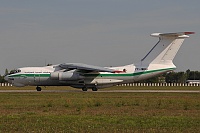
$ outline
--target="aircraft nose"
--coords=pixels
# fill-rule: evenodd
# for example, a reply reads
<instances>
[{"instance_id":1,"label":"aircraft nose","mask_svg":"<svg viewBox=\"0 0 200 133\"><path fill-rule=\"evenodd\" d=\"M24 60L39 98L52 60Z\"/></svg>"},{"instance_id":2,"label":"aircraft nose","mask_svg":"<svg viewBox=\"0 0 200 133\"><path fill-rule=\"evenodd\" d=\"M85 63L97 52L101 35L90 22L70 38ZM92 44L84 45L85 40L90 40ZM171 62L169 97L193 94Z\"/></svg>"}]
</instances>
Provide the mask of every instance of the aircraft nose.
<instances>
[{"instance_id":1,"label":"aircraft nose","mask_svg":"<svg viewBox=\"0 0 200 133\"><path fill-rule=\"evenodd\" d=\"M8 76L5 76L4 78L7 82L8 80Z\"/></svg>"},{"instance_id":2,"label":"aircraft nose","mask_svg":"<svg viewBox=\"0 0 200 133\"><path fill-rule=\"evenodd\" d=\"M4 77L4 81L5 79L8 83L12 83L13 82L9 79L8 75Z\"/></svg>"}]
</instances>

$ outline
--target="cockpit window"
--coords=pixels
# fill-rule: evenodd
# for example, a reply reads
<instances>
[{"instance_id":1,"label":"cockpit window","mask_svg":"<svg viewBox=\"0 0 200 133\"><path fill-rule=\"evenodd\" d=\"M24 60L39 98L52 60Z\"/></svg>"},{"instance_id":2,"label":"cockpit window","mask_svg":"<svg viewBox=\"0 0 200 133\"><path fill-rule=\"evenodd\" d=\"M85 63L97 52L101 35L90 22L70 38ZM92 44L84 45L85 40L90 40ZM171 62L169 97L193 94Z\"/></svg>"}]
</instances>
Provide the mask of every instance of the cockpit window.
<instances>
[{"instance_id":1,"label":"cockpit window","mask_svg":"<svg viewBox=\"0 0 200 133\"><path fill-rule=\"evenodd\" d=\"M19 69L15 70L11 70L9 74L13 74L21 72L21 70Z\"/></svg>"}]
</instances>

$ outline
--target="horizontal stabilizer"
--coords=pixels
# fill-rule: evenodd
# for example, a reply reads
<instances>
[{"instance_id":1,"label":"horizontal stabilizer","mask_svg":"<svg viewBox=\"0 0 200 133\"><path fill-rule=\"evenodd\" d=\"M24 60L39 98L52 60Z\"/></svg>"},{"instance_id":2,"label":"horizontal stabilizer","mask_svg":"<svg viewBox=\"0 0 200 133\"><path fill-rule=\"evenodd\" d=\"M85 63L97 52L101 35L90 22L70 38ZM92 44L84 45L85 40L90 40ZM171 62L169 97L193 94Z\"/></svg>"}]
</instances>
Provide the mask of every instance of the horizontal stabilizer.
<instances>
[{"instance_id":1,"label":"horizontal stabilizer","mask_svg":"<svg viewBox=\"0 0 200 133\"><path fill-rule=\"evenodd\" d=\"M176 33L155 33L151 34L151 36L156 37L180 37L187 38L190 36L186 36L190 34L195 34L195 32L178 32Z\"/></svg>"}]
</instances>

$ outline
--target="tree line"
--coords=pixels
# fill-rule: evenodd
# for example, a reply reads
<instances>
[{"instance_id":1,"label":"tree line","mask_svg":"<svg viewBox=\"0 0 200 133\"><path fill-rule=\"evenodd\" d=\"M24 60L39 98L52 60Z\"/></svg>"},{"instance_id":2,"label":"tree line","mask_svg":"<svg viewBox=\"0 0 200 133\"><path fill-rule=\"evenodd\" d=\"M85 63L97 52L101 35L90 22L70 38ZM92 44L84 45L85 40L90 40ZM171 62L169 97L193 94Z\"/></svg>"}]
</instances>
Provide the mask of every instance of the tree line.
<instances>
[{"instance_id":1,"label":"tree line","mask_svg":"<svg viewBox=\"0 0 200 133\"><path fill-rule=\"evenodd\" d=\"M4 75L0 75L0 83L6 83L6 80L4 78L6 74L7 76L8 72L9 74L8 69L6 69Z\"/></svg>"},{"instance_id":2,"label":"tree line","mask_svg":"<svg viewBox=\"0 0 200 133\"><path fill-rule=\"evenodd\" d=\"M198 71L190 71L189 69L185 72L174 72L174 71L166 73L162 75L161 75L145 80L139 82L150 83L164 83L162 82L171 83L184 83L188 80L200 80L200 72ZM7 69L6 68L5 73L4 75L0 75L0 83L4 83L6 82L4 78L4 76L8 74L9 73Z\"/></svg>"},{"instance_id":3,"label":"tree line","mask_svg":"<svg viewBox=\"0 0 200 133\"><path fill-rule=\"evenodd\" d=\"M141 82L150 83L164 83L162 82L171 83L185 83L189 80L200 80L200 72L198 71L190 71L189 69L185 72L174 72L174 71L166 73L162 75L157 76L146 80L141 81Z\"/></svg>"}]
</instances>

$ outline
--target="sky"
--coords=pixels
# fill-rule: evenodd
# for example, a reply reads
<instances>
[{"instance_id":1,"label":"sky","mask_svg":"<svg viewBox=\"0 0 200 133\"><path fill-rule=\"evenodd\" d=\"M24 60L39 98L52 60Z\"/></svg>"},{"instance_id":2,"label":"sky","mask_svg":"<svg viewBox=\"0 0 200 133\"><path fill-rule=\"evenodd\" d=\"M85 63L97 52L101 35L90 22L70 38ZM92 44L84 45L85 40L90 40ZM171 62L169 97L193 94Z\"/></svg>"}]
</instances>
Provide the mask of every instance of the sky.
<instances>
[{"instance_id":1,"label":"sky","mask_svg":"<svg viewBox=\"0 0 200 133\"><path fill-rule=\"evenodd\" d=\"M200 24L200 0L194 0L190 1L186 0L130 0L16 0L0 0L0 62L0 74L3 75L6 69L10 70L21 67L34 66L43 66L47 64L74 63L82 63L100 66L118 66L131 64L140 61L157 42L158 38L151 37L150 34L156 32L163 33L176 32L193 31L197 34L192 35L186 39L175 58L174 63L177 67L177 71L186 71L187 69L200 71L200 46L199 42Z\"/></svg>"}]
</instances>

